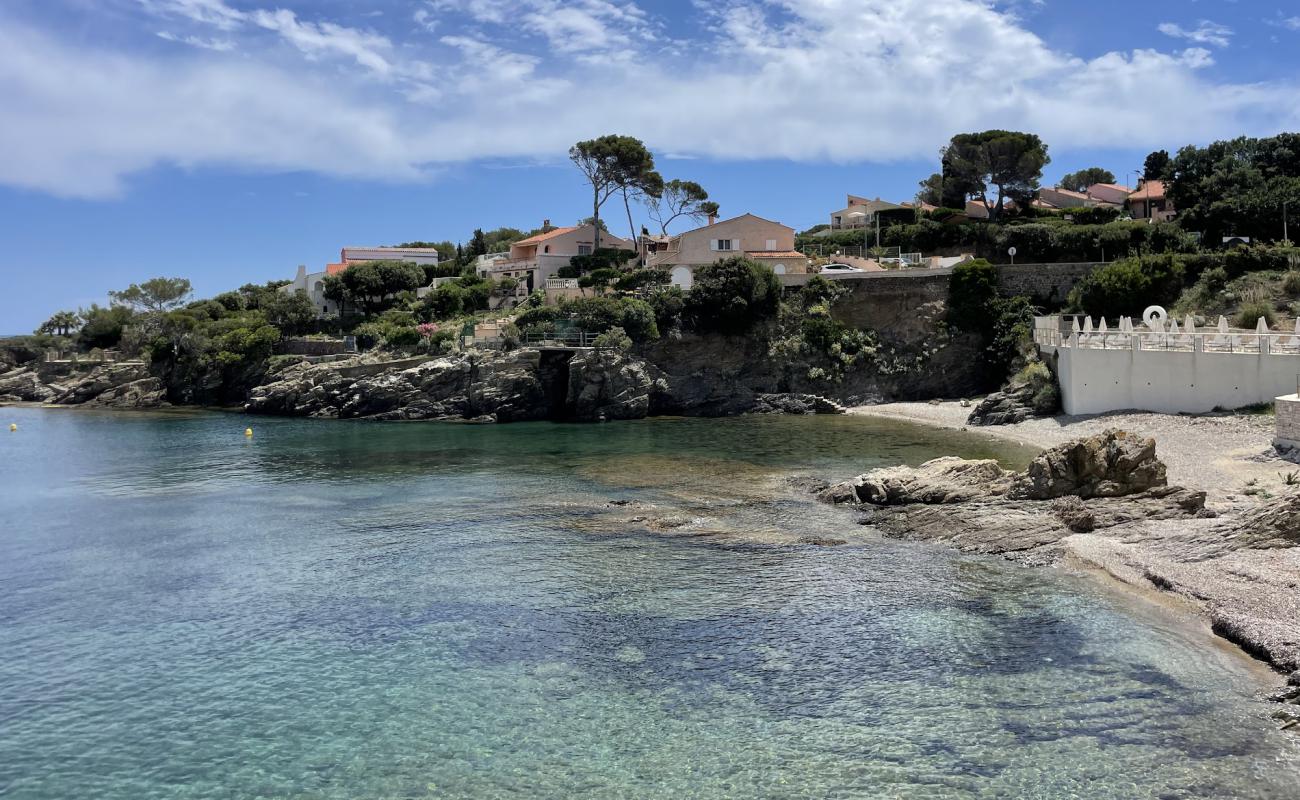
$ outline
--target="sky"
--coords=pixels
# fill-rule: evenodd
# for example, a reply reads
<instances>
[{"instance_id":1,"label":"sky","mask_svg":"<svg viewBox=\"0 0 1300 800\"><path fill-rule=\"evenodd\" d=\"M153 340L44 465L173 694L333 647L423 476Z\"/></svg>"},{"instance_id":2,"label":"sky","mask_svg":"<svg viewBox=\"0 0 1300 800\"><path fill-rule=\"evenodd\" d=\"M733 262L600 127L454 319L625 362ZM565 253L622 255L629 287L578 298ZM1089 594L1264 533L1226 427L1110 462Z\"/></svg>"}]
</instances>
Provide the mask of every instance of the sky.
<instances>
[{"instance_id":1,"label":"sky","mask_svg":"<svg viewBox=\"0 0 1300 800\"><path fill-rule=\"evenodd\" d=\"M913 198L919 181L937 169L938 151L954 133L1000 127L1038 133L1051 148L1044 184L1080 167L1105 166L1127 184L1147 153L1241 135L1265 136L1300 127L1300 2L1293 0L609 0L3 0L0 4L0 271L0 335L31 331L56 310L106 302L107 292L159 275L190 277L199 297L253 282L291 278L300 263L319 270L344 246L468 239L473 229L568 224L590 214L590 193L566 155L571 143L610 132L636 136L651 146L663 176L700 181L727 216L750 212L802 229L826 220L849 193L898 201ZM605 211L613 232L627 235L622 209Z\"/></svg>"}]
</instances>

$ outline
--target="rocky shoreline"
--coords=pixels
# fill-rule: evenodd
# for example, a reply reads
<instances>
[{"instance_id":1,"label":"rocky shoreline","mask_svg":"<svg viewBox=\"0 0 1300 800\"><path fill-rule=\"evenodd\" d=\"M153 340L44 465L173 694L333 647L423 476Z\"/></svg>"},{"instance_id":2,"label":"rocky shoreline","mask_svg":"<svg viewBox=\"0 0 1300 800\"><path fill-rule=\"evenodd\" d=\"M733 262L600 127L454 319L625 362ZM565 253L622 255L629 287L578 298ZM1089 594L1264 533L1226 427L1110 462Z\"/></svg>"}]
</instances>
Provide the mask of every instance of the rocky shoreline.
<instances>
[{"instance_id":1,"label":"rocky shoreline","mask_svg":"<svg viewBox=\"0 0 1300 800\"><path fill-rule=\"evenodd\" d=\"M614 350L574 350L525 348L508 352L480 351L387 362L358 359L325 363L288 359L271 364L261 383L250 388L244 408L247 413L334 419L401 420L451 420L501 423L536 420L593 422L667 415L726 416L744 413L840 414L845 408L819 395L793 392L765 392L739 381L694 374L671 375L644 359ZM111 363L57 373L38 364L19 366L0 374L0 403L24 402L123 409L154 409L170 405L166 383L141 363Z\"/></svg>"},{"instance_id":2,"label":"rocky shoreline","mask_svg":"<svg viewBox=\"0 0 1300 800\"><path fill-rule=\"evenodd\" d=\"M1300 489L1249 508L1220 515L1205 506L1206 492L1169 485L1153 439L1111 429L1045 450L1023 472L1007 472L996 461L970 461L947 456L919 466L878 469L836 484L810 487L823 502L856 508L863 524L891 537L947 543L963 551L998 555L1031 565L1050 566L1067 560L1100 568L1129 585L1168 592L1190 601L1208 619L1212 631L1288 676L1288 685L1269 698L1284 705L1274 714L1286 728L1300 726Z\"/></svg>"}]
</instances>

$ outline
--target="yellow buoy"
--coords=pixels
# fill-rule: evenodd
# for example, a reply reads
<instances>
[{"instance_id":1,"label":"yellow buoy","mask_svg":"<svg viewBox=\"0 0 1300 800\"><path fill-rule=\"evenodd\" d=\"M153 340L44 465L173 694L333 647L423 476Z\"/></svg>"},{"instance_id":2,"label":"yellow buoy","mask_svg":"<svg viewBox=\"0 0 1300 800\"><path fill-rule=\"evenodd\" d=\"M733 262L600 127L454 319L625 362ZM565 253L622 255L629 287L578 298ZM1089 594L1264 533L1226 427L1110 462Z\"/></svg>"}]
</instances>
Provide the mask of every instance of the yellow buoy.
<instances>
[{"instance_id":1,"label":"yellow buoy","mask_svg":"<svg viewBox=\"0 0 1300 800\"><path fill-rule=\"evenodd\" d=\"M18 428L17 424L15 423L11 423L8 429L12 432L16 432Z\"/></svg>"},{"instance_id":2,"label":"yellow buoy","mask_svg":"<svg viewBox=\"0 0 1300 800\"><path fill-rule=\"evenodd\" d=\"M253 430L250 428L246 428L244 435L247 437L252 437L253 435Z\"/></svg>"}]
</instances>

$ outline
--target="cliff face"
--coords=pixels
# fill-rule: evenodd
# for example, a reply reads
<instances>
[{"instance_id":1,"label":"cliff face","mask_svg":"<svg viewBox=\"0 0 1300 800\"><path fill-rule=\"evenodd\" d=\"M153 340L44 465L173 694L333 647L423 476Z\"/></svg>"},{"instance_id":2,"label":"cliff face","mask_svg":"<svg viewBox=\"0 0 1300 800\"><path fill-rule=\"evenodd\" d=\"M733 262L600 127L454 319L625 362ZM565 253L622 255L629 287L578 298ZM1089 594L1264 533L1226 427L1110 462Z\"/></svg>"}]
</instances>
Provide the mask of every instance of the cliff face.
<instances>
[{"instance_id":1,"label":"cliff face","mask_svg":"<svg viewBox=\"0 0 1300 800\"><path fill-rule=\"evenodd\" d=\"M470 352L434 359L408 368L355 377L335 364L295 364L281 370L253 390L246 408L251 413L348 419L406 420L440 419L506 422L534 420L600 421L670 414L718 415L750 412L834 413L841 410L835 403L806 395L769 393L741 385L736 375L726 372L669 374L640 357L609 350L570 351L526 349L506 353Z\"/></svg>"}]
</instances>

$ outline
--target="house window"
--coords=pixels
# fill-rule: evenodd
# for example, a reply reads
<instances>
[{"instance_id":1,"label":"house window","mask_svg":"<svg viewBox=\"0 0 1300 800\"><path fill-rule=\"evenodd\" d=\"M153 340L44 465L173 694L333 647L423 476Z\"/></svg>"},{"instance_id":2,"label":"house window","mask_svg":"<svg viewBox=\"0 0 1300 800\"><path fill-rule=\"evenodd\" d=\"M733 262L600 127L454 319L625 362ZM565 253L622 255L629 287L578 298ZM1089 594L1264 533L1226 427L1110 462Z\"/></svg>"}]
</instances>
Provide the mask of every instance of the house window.
<instances>
[{"instance_id":1,"label":"house window","mask_svg":"<svg viewBox=\"0 0 1300 800\"><path fill-rule=\"evenodd\" d=\"M775 251L777 248L777 240L773 239L767 239L765 249L768 251Z\"/></svg>"},{"instance_id":2,"label":"house window","mask_svg":"<svg viewBox=\"0 0 1300 800\"><path fill-rule=\"evenodd\" d=\"M543 253L545 254L549 254L550 250L550 246L549 245L545 245L543 249Z\"/></svg>"},{"instance_id":3,"label":"house window","mask_svg":"<svg viewBox=\"0 0 1300 800\"><path fill-rule=\"evenodd\" d=\"M581 256L591 255L592 251L592 245L588 244L577 244L577 254Z\"/></svg>"},{"instance_id":4,"label":"house window","mask_svg":"<svg viewBox=\"0 0 1300 800\"><path fill-rule=\"evenodd\" d=\"M728 239L719 239L714 241L714 251L733 251L734 240Z\"/></svg>"}]
</instances>

